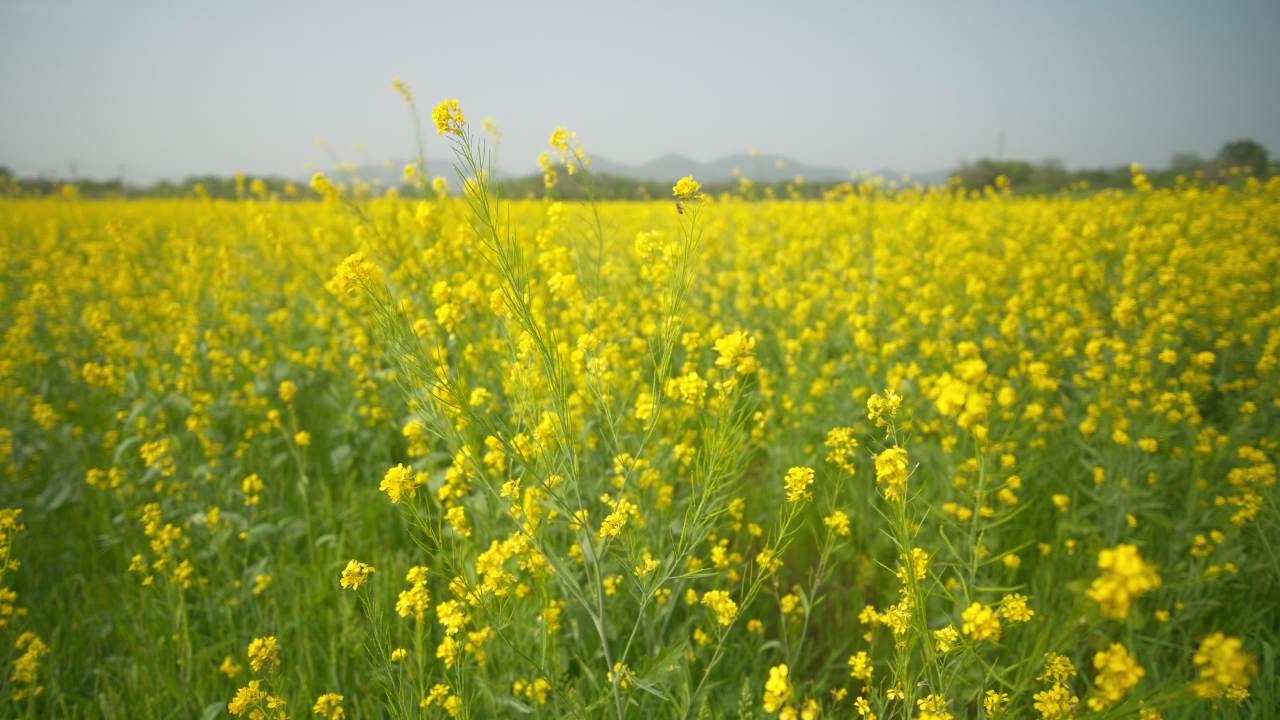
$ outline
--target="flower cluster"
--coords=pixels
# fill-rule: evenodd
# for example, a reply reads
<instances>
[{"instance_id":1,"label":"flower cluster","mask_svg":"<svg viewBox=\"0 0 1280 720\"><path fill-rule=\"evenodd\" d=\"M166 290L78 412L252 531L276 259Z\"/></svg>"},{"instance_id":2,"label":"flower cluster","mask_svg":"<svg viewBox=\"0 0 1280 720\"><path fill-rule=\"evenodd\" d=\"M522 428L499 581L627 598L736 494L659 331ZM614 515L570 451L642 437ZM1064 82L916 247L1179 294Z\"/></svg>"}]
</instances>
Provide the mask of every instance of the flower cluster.
<instances>
[{"instance_id":1,"label":"flower cluster","mask_svg":"<svg viewBox=\"0 0 1280 720\"><path fill-rule=\"evenodd\" d=\"M1101 574L1092 582L1087 592L1088 596L1097 603L1105 616L1121 621L1128 616L1132 603L1140 596L1160 586L1161 578L1155 567L1144 561L1135 545L1123 543L1112 548L1104 549L1099 552L1097 566Z\"/></svg>"},{"instance_id":2,"label":"flower cluster","mask_svg":"<svg viewBox=\"0 0 1280 720\"><path fill-rule=\"evenodd\" d=\"M465 118L460 108L458 101L453 99L447 99L440 102L434 109L432 113L432 121L439 135L449 134L461 135L466 123Z\"/></svg>"},{"instance_id":3,"label":"flower cluster","mask_svg":"<svg viewBox=\"0 0 1280 720\"><path fill-rule=\"evenodd\" d=\"M352 559L347 564L342 571L339 582L341 588L348 590L358 590L375 570L374 566Z\"/></svg>"}]
</instances>

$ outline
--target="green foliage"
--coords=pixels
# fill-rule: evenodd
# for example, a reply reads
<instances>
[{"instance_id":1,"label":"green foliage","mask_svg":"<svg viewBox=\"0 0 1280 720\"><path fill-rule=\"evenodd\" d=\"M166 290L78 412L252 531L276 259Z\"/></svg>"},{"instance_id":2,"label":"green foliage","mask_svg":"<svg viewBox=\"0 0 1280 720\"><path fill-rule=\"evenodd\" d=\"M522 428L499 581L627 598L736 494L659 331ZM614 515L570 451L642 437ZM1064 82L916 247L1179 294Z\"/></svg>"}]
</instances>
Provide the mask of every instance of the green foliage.
<instances>
[{"instance_id":1,"label":"green foliage","mask_svg":"<svg viewBox=\"0 0 1280 720\"><path fill-rule=\"evenodd\" d=\"M1248 139L1237 139L1224 144L1217 154L1217 161L1229 167L1240 167L1246 169L1249 174L1256 176L1260 176L1267 172L1269 157L1267 149L1255 141Z\"/></svg>"}]
</instances>

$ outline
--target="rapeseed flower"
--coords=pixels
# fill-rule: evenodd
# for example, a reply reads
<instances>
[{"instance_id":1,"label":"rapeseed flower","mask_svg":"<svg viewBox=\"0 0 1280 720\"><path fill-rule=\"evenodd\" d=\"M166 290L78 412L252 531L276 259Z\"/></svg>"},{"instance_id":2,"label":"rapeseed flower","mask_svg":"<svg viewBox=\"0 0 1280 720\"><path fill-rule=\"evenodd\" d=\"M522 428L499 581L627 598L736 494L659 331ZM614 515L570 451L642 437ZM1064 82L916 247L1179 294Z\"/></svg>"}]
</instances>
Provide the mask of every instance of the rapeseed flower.
<instances>
[{"instance_id":1,"label":"rapeseed flower","mask_svg":"<svg viewBox=\"0 0 1280 720\"><path fill-rule=\"evenodd\" d=\"M279 648L277 640L274 636L264 636L252 640L248 646L247 653L252 671L257 672L270 671L277 667L280 661L279 654Z\"/></svg>"},{"instance_id":2,"label":"rapeseed flower","mask_svg":"<svg viewBox=\"0 0 1280 720\"><path fill-rule=\"evenodd\" d=\"M701 195L701 184L696 181L690 176L686 176L677 181L673 188L672 194L676 199L683 200L690 200L695 199Z\"/></svg>"},{"instance_id":3,"label":"rapeseed flower","mask_svg":"<svg viewBox=\"0 0 1280 720\"><path fill-rule=\"evenodd\" d=\"M461 135L466 123L464 116L457 101L453 99L447 99L440 102L434 109L432 113L432 120L437 131L438 135L450 134L455 135Z\"/></svg>"},{"instance_id":4,"label":"rapeseed flower","mask_svg":"<svg viewBox=\"0 0 1280 720\"><path fill-rule=\"evenodd\" d=\"M812 468L799 466L788 469L784 477L784 482L787 502L794 503L804 501L811 501L813 497L809 489L814 482L815 472Z\"/></svg>"},{"instance_id":5,"label":"rapeseed flower","mask_svg":"<svg viewBox=\"0 0 1280 720\"><path fill-rule=\"evenodd\" d=\"M901 499L905 490L909 471L907 451L899 447L892 447L881 452L875 457L876 481L887 500L896 501Z\"/></svg>"},{"instance_id":6,"label":"rapeseed flower","mask_svg":"<svg viewBox=\"0 0 1280 720\"><path fill-rule=\"evenodd\" d=\"M1160 586L1161 578L1155 567L1143 560L1135 545L1122 543L1113 548L1100 550L1097 565L1102 574L1092 582L1086 594L1099 605L1103 615L1120 621L1128 616L1133 601L1140 596Z\"/></svg>"},{"instance_id":7,"label":"rapeseed flower","mask_svg":"<svg viewBox=\"0 0 1280 720\"><path fill-rule=\"evenodd\" d=\"M1197 680L1192 684L1197 697L1212 699L1225 696L1234 702L1240 702L1248 696L1248 688L1257 669L1257 663L1254 657L1242 650L1243 644L1240 638L1228 636L1220 632L1214 632L1203 639L1193 657L1193 662L1198 671Z\"/></svg>"},{"instance_id":8,"label":"rapeseed flower","mask_svg":"<svg viewBox=\"0 0 1280 720\"><path fill-rule=\"evenodd\" d=\"M764 711L768 714L776 714L791 699L792 689L789 676L789 668L785 663L770 668L764 688L763 705Z\"/></svg>"},{"instance_id":9,"label":"rapeseed flower","mask_svg":"<svg viewBox=\"0 0 1280 720\"><path fill-rule=\"evenodd\" d=\"M353 559L347 563L342 572L340 579L340 586L344 589L353 590L357 590L366 582L368 578L376 569L372 566Z\"/></svg>"}]
</instances>

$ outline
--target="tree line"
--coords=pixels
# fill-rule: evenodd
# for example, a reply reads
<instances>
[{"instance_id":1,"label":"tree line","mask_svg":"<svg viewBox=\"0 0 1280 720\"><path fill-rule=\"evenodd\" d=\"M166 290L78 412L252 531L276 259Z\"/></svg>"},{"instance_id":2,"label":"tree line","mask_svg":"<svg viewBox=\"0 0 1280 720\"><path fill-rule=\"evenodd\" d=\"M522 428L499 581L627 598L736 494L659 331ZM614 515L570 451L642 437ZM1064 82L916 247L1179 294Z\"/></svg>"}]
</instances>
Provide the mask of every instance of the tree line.
<instances>
[{"instance_id":1,"label":"tree line","mask_svg":"<svg viewBox=\"0 0 1280 720\"><path fill-rule=\"evenodd\" d=\"M315 193L300 182L278 177L196 176L177 182L165 180L146 185L129 184L120 179L75 179L19 177L0 164L0 196L47 196L68 194L91 198L176 198L197 196L220 200L253 197L287 200L314 199ZM948 185L974 191L999 185L1021 195L1130 188L1132 173L1129 165L1068 170L1062 162L1050 159L1035 163L1026 160L982 158L962 164L949 174ZM561 176L553 188L546 188L541 174L498 180L498 191L508 198L550 198L568 200L641 201L670 198L670 183L604 174ZM1174 155L1167 168L1144 168L1144 173L1155 187L1172 187L1180 178L1205 183L1232 183L1248 177L1267 178L1280 172L1271 162L1268 150L1255 140L1243 139L1226 142L1211 160L1186 153ZM850 182L796 180L767 183L738 179L704 182L704 191L712 195L732 194L749 199L816 199L847 191ZM347 183L357 195L383 194L390 188L354 178ZM406 184L395 190L406 196L426 195L432 191Z\"/></svg>"}]
</instances>

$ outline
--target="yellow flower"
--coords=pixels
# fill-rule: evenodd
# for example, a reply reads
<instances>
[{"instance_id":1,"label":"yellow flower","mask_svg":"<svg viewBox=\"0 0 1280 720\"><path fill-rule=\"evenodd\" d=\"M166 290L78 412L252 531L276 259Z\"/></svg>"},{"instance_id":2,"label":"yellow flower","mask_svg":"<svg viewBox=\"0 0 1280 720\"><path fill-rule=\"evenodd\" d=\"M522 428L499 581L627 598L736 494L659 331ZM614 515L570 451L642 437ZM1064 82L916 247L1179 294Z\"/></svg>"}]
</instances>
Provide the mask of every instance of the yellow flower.
<instances>
[{"instance_id":1,"label":"yellow flower","mask_svg":"<svg viewBox=\"0 0 1280 720\"><path fill-rule=\"evenodd\" d=\"M425 616L426 610L429 605L430 595L427 583L428 577L428 568L421 566L415 566L407 572L406 581L410 583L410 589L401 592L398 597L396 605L397 614L401 617L414 617L417 621L421 622Z\"/></svg>"},{"instance_id":2,"label":"yellow flower","mask_svg":"<svg viewBox=\"0 0 1280 720\"><path fill-rule=\"evenodd\" d=\"M352 559L347 564L341 574L340 581L340 585L343 589L356 590L360 588L366 581L369 575L376 571L373 566Z\"/></svg>"},{"instance_id":3,"label":"yellow flower","mask_svg":"<svg viewBox=\"0 0 1280 720\"><path fill-rule=\"evenodd\" d=\"M656 407L655 399L652 393L642 392L638 397L635 403L634 410L634 416L639 420L643 422L647 422L653 417Z\"/></svg>"},{"instance_id":4,"label":"yellow flower","mask_svg":"<svg viewBox=\"0 0 1280 720\"><path fill-rule=\"evenodd\" d=\"M936 694L931 694L916 701L919 712L915 720L953 720L953 715L946 709L946 701L943 696Z\"/></svg>"},{"instance_id":5,"label":"yellow flower","mask_svg":"<svg viewBox=\"0 0 1280 720\"><path fill-rule=\"evenodd\" d=\"M633 570L633 574L637 577L644 577L654 572L660 565L660 561L653 557L649 549L644 549L641 561Z\"/></svg>"},{"instance_id":6,"label":"yellow flower","mask_svg":"<svg viewBox=\"0 0 1280 720\"><path fill-rule=\"evenodd\" d=\"M412 92L406 83L398 78L394 78L391 83L393 90L403 98L405 102L410 103L412 102Z\"/></svg>"},{"instance_id":7,"label":"yellow flower","mask_svg":"<svg viewBox=\"0 0 1280 720\"><path fill-rule=\"evenodd\" d=\"M1089 707L1096 711L1101 711L1119 702L1142 678L1145 674L1144 670L1124 645L1114 642L1108 649L1096 653L1092 662L1096 671L1095 686L1096 694L1088 700Z\"/></svg>"},{"instance_id":8,"label":"yellow flower","mask_svg":"<svg viewBox=\"0 0 1280 720\"><path fill-rule=\"evenodd\" d=\"M829 528L838 536L847 537L850 535L850 520L847 514L842 511L836 510L823 519L823 524Z\"/></svg>"},{"instance_id":9,"label":"yellow flower","mask_svg":"<svg viewBox=\"0 0 1280 720\"><path fill-rule=\"evenodd\" d=\"M763 707L766 713L771 714L777 713L787 702L791 698L792 688L789 678L789 668L785 663L770 668L764 688Z\"/></svg>"},{"instance_id":10,"label":"yellow flower","mask_svg":"<svg viewBox=\"0 0 1280 720\"><path fill-rule=\"evenodd\" d=\"M824 443L828 450L826 461L835 465L846 472L853 473L856 468L854 462L856 458L855 454L858 444L854 434L854 429L850 427L838 427L830 429Z\"/></svg>"},{"instance_id":11,"label":"yellow flower","mask_svg":"<svg viewBox=\"0 0 1280 720\"><path fill-rule=\"evenodd\" d=\"M1072 694L1066 686L1061 684L1054 684L1049 689L1033 694L1033 705L1040 714L1043 720L1056 720L1070 717L1079 699Z\"/></svg>"},{"instance_id":12,"label":"yellow flower","mask_svg":"<svg viewBox=\"0 0 1280 720\"><path fill-rule=\"evenodd\" d=\"M328 200L338 199L339 195L338 190L324 174L319 172L314 174L310 182L310 186L312 190Z\"/></svg>"},{"instance_id":13,"label":"yellow flower","mask_svg":"<svg viewBox=\"0 0 1280 720\"><path fill-rule=\"evenodd\" d=\"M466 538L471 536L471 529L464 507L460 505L454 505L446 510L445 514L445 518L450 526L459 537Z\"/></svg>"},{"instance_id":14,"label":"yellow flower","mask_svg":"<svg viewBox=\"0 0 1280 720\"><path fill-rule=\"evenodd\" d=\"M850 668L850 677L854 679L870 682L872 676L873 668L868 653L864 651L861 651L849 657L848 664Z\"/></svg>"},{"instance_id":15,"label":"yellow flower","mask_svg":"<svg viewBox=\"0 0 1280 720\"><path fill-rule=\"evenodd\" d=\"M894 501L901 499L907 483L909 467L907 452L901 447L891 447L879 453L875 458L876 480L887 500Z\"/></svg>"},{"instance_id":16,"label":"yellow flower","mask_svg":"<svg viewBox=\"0 0 1280 720\"><path fill-rule=\"evenodd\" d=\"M609 679L611 683L616 683L619 688L626 689L633 686L633 674L628 664L621 662L615 662L609 675Z\"/></svg>"},{"instance_id":17,"label":"yellow flower","mask_svg":"<svg viewBox=\"0 0 1280 720\"><path fill-rule=\"evenodd\" d=\"M989 607L974 601L962 614L963 625L961 629L964 634L971 637L976 641L983 641L988 640L995 642L999 640L1001 633L1001 625L995 612Z\"/></svg>"},{"instance_id":18,"label":"yellow flower","mask_svg":"<svg viewBox=\"0 0 1280 720\"><path fill-rule=\"evenodd\" d=\"M433 706L439 706L449 717L456 717L462 709L462 702L460 697L451 693L447 685L437 683L431 687L427 697L420 701L420 707L424 709Z\"/></svg>"},{"instance_id":19,"label":"yellow flower","mask_svg":"<svg viewBox=\"0 0 1280 720\"><path fill-rule=\"evenodd\" d=\"M1036 679L1052 683L1064 683L1076 675L1076 670L1069 658L1057 653L1051 652L1046 655L1045 665L1042 674Z\"/></svg>"},{"instance_id":20,"label":"yellow flower","mask_svg":"<svg viewBox=\"0 0 1280 720\"><path fill-rule=\"evenodd\" d=\"M235 662L231 655L226 655L219 667L220 672L230 679L234 679L243 670L242 666Z\"/></svg>"},{"instance_id":21,"label":"yellow flower","mask_svg":"<svg viewBox=\"0 0 1280 720\"><path fill-rule=\"evenodd\" d=\"M346 257L340 264L337 270L337 278L342 291L349 294L367 285L374 275L374 266L365 256L363 252L356 252Z\"/></svg>"},{"instance_id":22,"label":"yellow flower","mask_svg":"<svg viewBox=\"0 0 1280 720\"><path fill-rule=\"evenodd\" d=\"M908 586L907 572L909 567L913 578L917 581L922 581L927 577L929 560L929 554L921 548L911 548L909 559L905 553L902 557L902 564L896 573L903 586Z\"/></svg>"},{"instance_id":23,"label":"yellow flower","mask_svg":"<svg viewBox=\"0 0 1280 720\"><path fill-rule=\"evenodd\" d=\"M697 198L701 193L701 185L690 176L686 176L678 180L673 187L673 195L676 199L685 200L689 200Z\"/></svg>"},{"instance_id":24,"label":"yellow flower","mask_svg":"<svg viewBox=\"0 0 1280 720\"><path fill-rule=\"evenodd\" d=\"M695 644L701 647L705 647L709 645L713 642L712 638L700 627L695 627L692 636Z\"/></svg>"},{"instance_id":25,"label":"yellow flower","mask_svg":"<svg viewBox=\"0 0 1280 720\"><path fill-rule=\"evenodd\" d=\"M265 592L270 585L273 579L271 575L263 574L258 574L254 576L254 585L252 589L252 594L256 596Z\"/></svg>"},{"instance_id":26,"label":"yellow flower","mask_svg":"<svg viewBox=\"0 0 1280 720\"><path fill-rule=\"evenodd\" d=\"M697 407L702 405L707 388L707 384L696 371L692 371L667 381L666 390L668 395L677 398L684 404Z\"/></svg>"},{"instance_id":27,"label":"yellow flower","mask_svg":"<svg viewBox=\"0 0 1280 720\"><path fill-rule=\"evenodd\" d=\"M725 626L731 625L738 613L738 607L727 592L719 590L706 592L702 597L701 603L710 609L719 624Z\"/></svg>"},{"instance_id":28,"label":"yellow flower","mask_svg":"<svg viewBox=\"0 0 1280 720\"><path fill-rule=\"evenodd\" d=\"M411 498L415 496L416 488L424 482L409 468L402 464L397 465L388 469L379 485L379 489L387 494L393 504L398 503L405 498Z\"/></svg>"},{"instance_id":29,"label":"yellow flower","mask_svg":"<svg viewBox=\"0 0 1280 720\"><path fill-rule=\"evenodd\" d=\"M456 599L439 603L436 608L437 618L444 629L445 633L450 636L454 635L462 629L470 619Z\"/></svg>"},{"instance_id":30,"label":"yellow flower","mask_svg":"<svg viewBox=\"0 0 1280 720\"><path fill-rule=\"evenodd\" d=\"M1003 713L1009 699L1008 693L1004 693L993 690L987 690L984 695L983 700L983 707L988 717L994 718Z\"/></svg>"},{"instance_id":31,"label":"yellow flower","mask_svg":"<svg viewBox=\"0 0 1280 720\"><path fill-rule=\"evenodd\" d=\"M947 626L933 631L933 636L936 649L938 653L944 654L951 651L959 639L959 633L952 624Z\"/></svg>"},{"instance_id":32,"label":"yellow flower","mask_svg":"<svg viewBox=\"0 0 1280 720\"><path fill-rule=\"evenodd\" d=\"M312 709L312 714L331 720L343 720L345 714L342 704L344 697L336 693L326 693L319 696L315 702Z\"/></svg>"},{"instance_id":33,"label":"yellow flower","mask_svg":"<svg viewBox=\"0 0 1280 720\"><path fill-rule=\"evenodd\" d=\"M270 670L279 665L279 649L277 640L273 635L257 638L250 642L247 652L251 667L254 672L260 672L265 669Z\"/></svg>"},{"instance_id":34,"label":"yellow flower","mask_svg":"<svg viewBox=\"0 0 1280 720\"><path fill-rule=\"evenodd\" d=\"M1227 636L1220 632L1216 632L1203 639L1193 658L1194 665L1198 668L1198 677L1193 686L1196 696L1211 699L1225 696L1238 703L1247 697L1252 676L1257 673L1257 662L1253 656L1242 651L1243 644L1240 638Z\"/></svg>"},{"instance_id":35,"label":"yellow flower","mask_svg":"<svg viewBox=\"0 0 1280 720\"><path fill-rule=\"evenodd\" d=\"M432 112L432 119L439 135L450 134L461 136L465 123L465 119L457 101L453 99L446 99L439 103Z\"/></svg>"},{"instance_id":36,"label":"yellow flower","mask_svg":"<svg viewBox=\"0 0 1280 720\"><path fill-rule=\"evenodd\" d=\"M550 136L548 143L553 149L566 154L570 149L570 142L572 139L572 133L565 128L561 127L557 127Z\"/></svg>"},{"instance_id":37,"label":"yellow flower","mask_svg":"<svg viewBox=\"0 0 1280 720\"><path fill-rule=\"evenodd\" d=\"M1102 574L1092 582L1086 594L1099 605L1103 615L1110 618L1121 620L1127 617L1132 602L1141 595L1160 586L1161 579L1155 567L1142 559L1136 546L1129 544L1120 544L1113 548L1100 550L1097 565Z\"/></svg>"},{"instance_id":38,"label":"yellow flower","mask_svg":"<svg viewBox=\"0 0 1280 720\"><path fill-rule=\"evenodd\" d=\"M731 369L740 374L746 375L755 372L757 366L754 353L756 341L751 335L742 331L736 331L723 336L716 341L714 346L718 356L715 363L717 367Z\"/></svg>"},{"instance_id":39,"label":"yellow flower","mask_svg":"<svg viewBox=\"0 0 1280 720\"><path fill-rule=\"evenodd\" d=\"M867 401L867 418L879 428L885 427L897 415L902 399L897 393L890 389L886 389L883 394L872 394Z\"/></svg>"},{"instance_id":40,"label":"yellow flower","mask_svg":"<svg viewBox=\"0 0 1280 720\"><path fill-rule=\"evenodd\" d=\"M41 694L44 688L38 684L38 675L40 659L49 653L49 648L40 638L28 630L20 634L15 642L15 648L24 652L13 661L13 670L9 680L16 687L11 698L17 702Z\"/></svg>"},{"instance_id":41,"label":"yellow flower","mask_svg":"<svg viewBox=\"0 0 1280 720\"><path fill-rule=\"evenodd\" d=\"M815 472L812 468L797 466L787 470L784 477L784 484L786 491L786 501L793 503L812 500L812 493L808 490L814 481Z\"/></svg>"},{"instance_id":42,"label":"yellow flower","mask_svg":"<svg viewBox=\"0 0 1280 720\"><path fill-rule=\"evenodd\" d=\"M1000 616L1010 622L1027 622L1036 614L1027 605L1028 599L1025 595L1014 593L1003 596L999 609Z\"/></svg>"},{"instance_id":43,"label":"yellow flower","mask_svg":"<svg viewBox=\"0 0 1280 720\"><path fill-rule=\"evenodd\" d=\"M639 506L625 499L620 499L614 502L606 495L601 499L613 505L613 510L602 522L597 535L603 539L618 536L626 525L629 518L639 518Z\"/></svg>"},{"instance_id":44,"label":"yellow flower","mask_svg":"<svg viewBox=\"0 0 1280 720\"><path fill-rule=\"evenodd\" d=\"M235 717L241 717L247 714L254 713L249 717L265 717L262 708L271 700L277 700L262 689L260 680L251 680L247 685L238 689L232 699L228 704L228 711Z\"/></svg>"}]
</instances>

